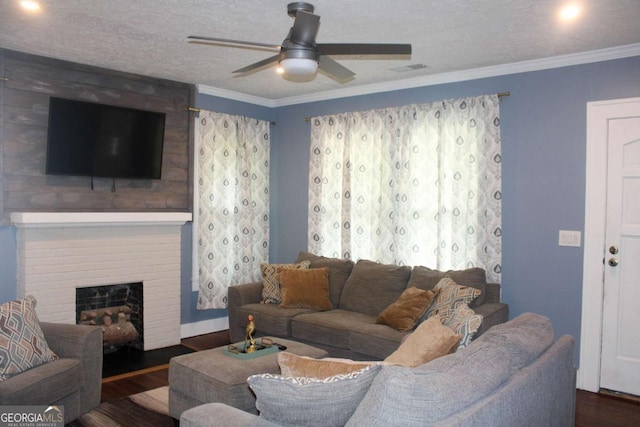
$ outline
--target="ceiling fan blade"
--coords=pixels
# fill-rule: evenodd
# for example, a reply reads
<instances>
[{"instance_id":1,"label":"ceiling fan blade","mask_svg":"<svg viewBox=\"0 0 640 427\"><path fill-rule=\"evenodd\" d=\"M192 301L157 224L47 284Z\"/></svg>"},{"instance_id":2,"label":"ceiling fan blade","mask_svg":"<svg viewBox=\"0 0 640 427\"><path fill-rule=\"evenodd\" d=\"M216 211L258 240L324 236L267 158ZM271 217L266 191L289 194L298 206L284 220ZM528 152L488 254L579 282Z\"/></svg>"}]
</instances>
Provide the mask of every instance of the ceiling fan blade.
<instances>
[{"instance_id":1,"label":"ceiling fan blade","mask_svg":"<svg viewBox=\"0 0 640 427\"><path fill-rule=\"evenodd\" d=\"M353 79L356 74L336 61L326 56L320 56L319 65L319 69L323 71L331 77L341 83L345 83Z\"/></svg>"},{"instance_id":2,"label":"ceiling fan blade","mask_svg":"<svg viewBox=\"0 0 640 427\"><path fill-rule=\"evenodd\" d=\"M412 49L410 44L318 44L317 46L320 54L323 55L411 55Z\"/></svg>"},{"instance_id":3,"label":"ceiling fan blade","mask_svg":"<svg viewBox=\"0 0 640 427\"><path fill-rule=\"evenodd\" d=\"M254 47L269 48L274 50L278 50L282 47L280 45L261 43L221 38L202 36L191 35L186 38L193 39L195 43L203 41L208 42L212 42L230 45L233 47Z\"/></svg>"},{"instance_id":4,"label":"ceiling fan blade","mask_svg":"<svg viewBox=\"0 0 640 427\"><path fill-rule=\"evenodd\" d=\"M270 57L258 62L252 64L237 70L233 71L234 75L236 73L246 73L260 68L271 64L272 63L277 62L279 59L279 55L275 55L271 57Z\"/></svg>"},{"instance_id":5,"label":"ceiling fan blade","mask_svg":"<svg viewBox=\"0 0 640 427\"><path fill-rule=\"evenodd\" d=\"M307 46L311 46L315 43L315 39L319 28L319 24L320 16L306 12L298 9L289 39L290 42Z\"/></svg>"}]
</instances>

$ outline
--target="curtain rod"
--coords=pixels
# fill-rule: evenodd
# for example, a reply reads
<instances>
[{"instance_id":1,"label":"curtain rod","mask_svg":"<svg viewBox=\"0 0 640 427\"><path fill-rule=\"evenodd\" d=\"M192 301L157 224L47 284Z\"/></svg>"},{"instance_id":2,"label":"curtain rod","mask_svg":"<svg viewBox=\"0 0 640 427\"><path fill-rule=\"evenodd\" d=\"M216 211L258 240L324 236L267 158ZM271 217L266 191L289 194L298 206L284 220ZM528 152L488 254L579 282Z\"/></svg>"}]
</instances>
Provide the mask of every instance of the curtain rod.
<instances>
[{"instance_id":1,"label":"curtain rod","mask_svg":"<svg viewBox=\"0 0 640 427\"><path fill-rule=\"evenodd\" d=\"M506 97L510 96L510 91L506 91L504 92L500 92L496 94L498 97L499 98ZM303 119L307 122L309 122L311 119L311 117L306 117Z\"/></svg>"},{"instance_id":2,"label":"curtain rod","mask_svg":"<svg viewBox=\"0 0 640 427\"><path fill-rule=\"evenodd\" d=\"M198 113L202 110L201 109L193 107L188 107L187 111L188 110L190 112ZM272 125L277 125L277 122L273 121L269 121L269 124Z\"/></svg>"}]
</instances>

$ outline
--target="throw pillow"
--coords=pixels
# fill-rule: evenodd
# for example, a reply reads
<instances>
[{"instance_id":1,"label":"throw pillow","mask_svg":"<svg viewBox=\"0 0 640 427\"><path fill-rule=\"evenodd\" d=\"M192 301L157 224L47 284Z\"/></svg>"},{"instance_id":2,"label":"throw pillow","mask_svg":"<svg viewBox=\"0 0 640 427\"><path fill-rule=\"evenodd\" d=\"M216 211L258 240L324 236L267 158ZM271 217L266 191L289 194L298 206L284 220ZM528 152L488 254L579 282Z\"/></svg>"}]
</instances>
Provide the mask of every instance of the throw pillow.
<instances>
[{"instance_id":1,"label":"throw pillow","mask_svg":"<svg viewBox=\"0 0 640 427\"><path fill-rule=\"evenodd\" d=\"M333 307L329 297L328 278L330 269L326 268L308 269L283 269L280 273L280 286L282 294L282 301L279 307L288 308L307 308L319 310L331 310Z\"/></svg>"},{"instance_id":2,"label":"throw pillow","mask_svg":"<svg viewBox=\"0 0 640 427\"><path fill-rule=\"evenodd\" d=\"M413 329L420 318L427 310L436 296L436 292L419 289L415 287L410 287L403 292L397 300L386 308L376 319L376 323L381 324L386 324L400 331L407 331Z\"/></svg>"},{"instance_id":3,"label":"throw pillow","mask_svg":"<svg viewBox=\"0 0 640 427\"><path fill-rule=\"evenodd\" d=\"M261 264L261 271L263 279L262 300L261 302L267 304L280 304L282 296L280 286L279 276L281 271L285 269L308 269L310 264L309 260L294 264L269 264L265 263Z\"/></svg>"},{"instance_id":4,"label":"throw pillow","mask_svg":"<svg viewBox=\"0 0 640 427\"><path fill-rule=\"evenodd\" d=\"M471 287L458 285L453 279L445 277L433 288L439 292L433 303L426 312L427 319L435 314L439 314L441 321L446 324L453 315L457 307L462 304L468 304L480 295L481 291Z\"/></svg>"},{"instance_id":5,"label":"throw pillow","mask_svg":"<svg viewBox=\"0 0 640 427\"><path fill-rule=\"evenodd\" d=\"M355 264L352 260L347 259L331 258L320 256L307 252L301 251L296 260L297 263L307 260L311 262L309 269L310 268L314 268L329 267L329 288L330 298L333 306L337 307L345 284Z\"/></svg>"},{"instance_id":6,"label":"throw pillow","mask_svg":"<svg viewBox=\"0 0 640 427\"><path fill-rule=\"evenodd\" d=\"M360 370L342 375L337 375L322 379L302 377L286 377L279 375L268 374L252 375L246 380L256 396L256 408L262 417L279 425L323 427L344 426L351 416L368 390L372 382L380 369L380 365L372 365Z\"/></svg>"},{"instance_id":7,"label":"throw pillow","mask_svg":"<svg viewBox=\"0 0 640 427\"><path fill-rule=\"evenodd\" d=\"M417 366L453 352L458 348L461 336L455 333L449 328L443 325L437 314L420 324L417 329L405 338L396 351L395 351L385 359L385 362L411 367Z\"/></svg>"},{"instance_id":8,"label":"throw pillow","mask_svg":"<svg viewBox=\"0 0 640 427\"><path fill-rule=\"evenodd\" d=\"M322 379L337 375L344 375L367 367L380 362L362 362L345 359L334 358L316 359L306 356L300 356L287 352L278 353L278 362L281 371L281 375L285 377L305 377Z\"/></svg>"},{"instance_id":9,"label":"throw pillow","mask_svg":"<svg viewBox=\"0 0 640 427\"><path fill-rule=\"evenodd\" d=\"M21 372L57 359L59 358L49 347L46 341L35 310L36 300L31 295L22 300L8 302L0 306L0 381L3 381Z\"/></svg>"},{"instance_id":10,"label":"throw pillow","mask_svg":"<svg viewBox=\"0 0 640 427\"><path fill-rule=\"evenodd\" d=\"M487 285L486 280L486 273L484 269L475 267L463 270L450 270L445 272L431 269L423 266L417 266L413 268L409 282L407 286L415 286L421 289L429 290L433 289L442 278L447 277L451 278L458 284L475 288L481 291L478 297L471 302L470 307L476 307L480 305L484 302Z\"/></svg>"},{"instance_id":11,"label":"throw pillow","mask_svg":"<svg viewBox=\"0 0 640 427\"><path fill-rule=\"evenodd\" d=\"M467 347L470 343L473 337L479 328L482 322L483 316L477 313L466 304L461 304L456 309L452 317L444 325L452 329L457 334L462 336L458 349Z\"/></svg>"}]
</instances>

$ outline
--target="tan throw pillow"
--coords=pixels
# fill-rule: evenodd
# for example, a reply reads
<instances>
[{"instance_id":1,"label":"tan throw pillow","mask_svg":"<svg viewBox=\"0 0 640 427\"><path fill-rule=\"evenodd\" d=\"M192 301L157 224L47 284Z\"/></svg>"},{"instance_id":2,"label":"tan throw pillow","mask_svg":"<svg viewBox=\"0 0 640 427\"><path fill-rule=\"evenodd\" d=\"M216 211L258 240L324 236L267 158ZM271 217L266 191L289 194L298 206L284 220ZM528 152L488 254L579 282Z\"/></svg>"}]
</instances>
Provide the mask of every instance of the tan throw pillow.
<instances>
[{"instance_id":1,"label":"tan throw pillow","mask_svg":"<svg viewBox=\"0 0 640 427\"><path fill-rule=\"evenodd\" d=\"M435 314L438 314L443 324L447 323L453 315L458 306L462 304L468 304L480 295L481 291L475 288L459 285L451 278L445 277L439 281L434 290L439 291L433 303L426 312L426 318L429 318Z\"/></svg>"},{"instance_id":2,"label":"tan throw pillow","mask_svg":"<svg viewBox=\"0 0 640 427\"><path fill-rule=\"evenodd\" d=\"M261 302L267 304L280 304L282 297L279 278L280 272L285 269L308 269L310 265L310 261L304 261L296 264L269 264L265 263L261 264L261 271L263 279L262 300Z\"/></svg>"},{"instance_id":3,"label":"tan throw pillow","mask_svg":"<svg viewBox=\"0 0 640 427\"><path fill-rule=\"evenodd\" d=\"M0 306L0 356L0 381L3 381L21 372L57 359L59 358L49 347L46 341L35 310L36 300L31 295L22 300L8 302Z\"/></svg>"},{"instance_id":4,"label":"tan throw pillow","mask_svg":"<svg viewBox=\"0 0 640 427\"><path fill-rule=\"evenodd\" d=\"M282 294L282 301L279 307L288 308L307 308L319 310L331 310L333 307L329 295L329 268L308 269L283 269L280 273L280 286Z\"/></svg>"},{"instance_id":5,"label":"tan throw pillow","mask_svg":"<svg viewBox=\"0 0 640 427\"><path fill-rule=\"evenodd\" d=\"M427 310L436 296L436 292L429 290L423 290L416 287L410 287L405 290L396 301L387 307L376 319L376 323L381 324L386 324L400 331L407 331L413 329L420 318Z\"/></svg>"},{"instance_id":6,"label":"tan throw pillow","mask_svg":"<svg viewBox=\"0 0 640 427\"><path fill-rule=\"evenodd\" d=\"M455 333L449 328L443 325L438 315L436 314L418 326L401 344L398 349L386 358L385 362L411 367L417 366L453 352L457 349L461 336Z\"/></svg>"},{"instance_id":7,"label":"tan throw pillow","mask_svg":"<svg viewBox=\"0 0 640 427\"><path fill-rule=\"evenodd\" d=\"M306 377L310 378L323 379L337 375L343 375L360 370L374 364L378 364L381 362L361 362L348 359L329 358L323 359L316 359L305 356L300 356L287 352L278 353L278 362L281 371L281 375L285 377Z\"/></svg>"}]
</instances>

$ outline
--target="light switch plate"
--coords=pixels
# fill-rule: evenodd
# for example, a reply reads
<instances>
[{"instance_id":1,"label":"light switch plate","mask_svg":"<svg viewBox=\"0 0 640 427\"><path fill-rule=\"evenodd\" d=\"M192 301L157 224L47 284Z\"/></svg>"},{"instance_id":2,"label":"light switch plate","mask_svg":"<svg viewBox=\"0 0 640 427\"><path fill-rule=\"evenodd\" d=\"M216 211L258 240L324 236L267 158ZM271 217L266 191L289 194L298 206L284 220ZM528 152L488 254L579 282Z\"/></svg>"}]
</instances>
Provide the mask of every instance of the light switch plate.
<instances>
[{"instance_id":1,"label":"light switch plate","mask_svg":"<svg viewBox=\"0 0 640 427\"><path fill-rule=\"evenodd\" d=\"M559 243L558 241L559 246L581 247L581 231L567 230L559 230Z\"/></svg>"}]
</instances>

